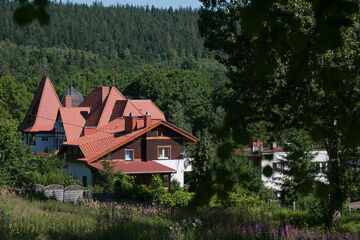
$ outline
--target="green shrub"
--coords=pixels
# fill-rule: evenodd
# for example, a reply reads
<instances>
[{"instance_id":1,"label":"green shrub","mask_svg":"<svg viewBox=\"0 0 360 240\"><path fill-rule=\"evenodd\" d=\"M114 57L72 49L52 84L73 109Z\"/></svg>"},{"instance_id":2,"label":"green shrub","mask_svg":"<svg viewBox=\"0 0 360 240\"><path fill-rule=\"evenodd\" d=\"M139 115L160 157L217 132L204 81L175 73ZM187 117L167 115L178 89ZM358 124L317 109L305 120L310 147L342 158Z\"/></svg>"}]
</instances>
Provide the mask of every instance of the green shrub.
<instances>
[{"instance_id":1,"label":"green shrub","mask_svg":"<svg viewBox=\"0 0 360 240\"><path fill-rule=\"evenodd\" d=\"M146 185L142 184L135 184L133 188L133 194L135 199L133 200L136 200L144 202L148 202L152 200L153 198L153 197L149 189Z\"/></svg>"},{"instance_id":2,"label":"green shrub","mask_svg":"<svg viewBox=\"0 0 360 240\"><path fill-rule=\"evenodd\" d=\"M153 175L150 183L151 189L161 188L165 187L164 186L163 180L159 177L161 176L155 175Z\"/></svg>"},{"instance_id":3,"label":"green shrub","mask_svg":"<svg viewBox=\"0 0 360 240\"><path fill-rule=\"evenodd\" d=\"M101 186L96 184L97 185L92 186L88 186L84 189L92 191L94 193L103 193L104 191L104 190Z\"/></svg>"},{"instance_id":4,"label":"green shrub","mask_svg":"<svg viewBox=\"0 0 360 240\"><path fill-rule=\"evenodd\" d=\"M114 181L114 190L116 194L119 198L119 199L134 200L133 187L135 185L133 177L126 174L122 174L122 173L118 175Z\"/></svg>"},{"instance_id":5,"label":"green shrub","mask_svg":"<svg viewBox=\"0 0 360 240\"><path fill-rule=\"evenodd\" d=\"M72 185L80 183L76 176L69 174L64 173L59 170L60 171L55 171L43 174L38 172L33 173L33 183L37 184L41 184L45 186L47 185L54 184L58 184L66 186Z\"/></svg>"},{"instance_id":6,"label":"green shrub","mask_svg":"<svg viewBox=\"0 0 360 240\"><path fill-rule=\"evenodd\" d=\"M266 205L265 201L262 200L261 201L259 197L255 196L249 196L245 195L240 192L231 192L228 197L228 198L224 200L219 198L217 195L213 196L209 204L210 207L245 207L243 208L258 207L264 206Z\"/></svg>"},{"instance_id":7,"label":"green shrub","mask_svg":"<svg viewBox=\"0 0 360 240\"><path fill-rule=\"evenodd\" d=\"M336 226L335 227L338 232L344 232L342 233L349 232L353 232L355 231L360 232L360 213L358 212L352 212L349 214L344 214L339 220ZM355 211L357 210L352 210Z\"/></svg>"},{"instance_id":8,"label":"green shrub","mask_svg":"<svg viewBox=\"0 0 360 240\"><path fill-rule=\"evenodd\" d=\"M282 226L285 226L286 224L290 224L294 226L300 227L307 226L305 225L313 226L321 224L321 218L320 218L314 214L307 211L295 210L295 211L290 209L282 208L274 207L276 208L272 208L271 214L273 219L275 219L279 220Z\"/></svg>"},{"instance_id":9,"label":"green shrub","mask_svg":"<svg viewBox=\"0 0 360 240\"><path fill-rule=\"evenodd\" d=\"M174 180L171 180L170 185L169 193L170 191L170 193L174 193L178 191L181 191L182 190L180 186L180 184L176 179L172 179Z\"/></svg>"},{"instance_id":10,"label":"green shrub","mask_svg":"<svg viewBox=\"0 0 360 240\"><path fill-rule=\"evenodd\" d=\"M0 239L7 239L9 235L11 227L11 218L9 214L7 213L10 211L10 207L8 206L7 199L4 197L2 197L0 203Z\"/></svg>"},{"instance_id":11,"label":"green shrub","mask_svg":"<svg viewBox=\"0 0 360 240\"><path fill-rule=\"evenodd\" d=\"M169 193L161 195L157 200L161 205L165 205L173 207L177 206L183 207L187 206L193 197L194 195L194 193L185 192L181 191L177 191L174 193Z\"/></svg>"}]
</instances>

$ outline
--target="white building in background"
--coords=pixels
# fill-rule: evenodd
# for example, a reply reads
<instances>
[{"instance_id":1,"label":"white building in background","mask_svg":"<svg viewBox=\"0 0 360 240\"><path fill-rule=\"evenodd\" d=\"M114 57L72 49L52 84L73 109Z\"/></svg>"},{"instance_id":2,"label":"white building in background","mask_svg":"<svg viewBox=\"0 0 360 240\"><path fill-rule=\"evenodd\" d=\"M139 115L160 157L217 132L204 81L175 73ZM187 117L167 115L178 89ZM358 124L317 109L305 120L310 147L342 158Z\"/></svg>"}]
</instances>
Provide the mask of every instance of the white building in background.
<instances>
[{"instance_id":1,"label":"white building in background","mask_svg":"<svg viewBox=\"0 0 360 240\"><path fill-rule=\"evenodd\" d=\"M247 148L242 150L247 153L253 157L261 157L261 167L262 171L265 167L269 166L273 169L273 173L269 178L263 174L261 176L265 186L277 192L281 190L282 179L286 176L280 171L284 169L283 163L286 158L288 154L283 148L277 146L275 142L271 143L268 148L264 148L262 143L259 139L252 143L251 148ZM327 167L327 163L329 159L327 153L326 149L313 149L310 153L314 155L312 162L316 163L319 170L318 180L326 182L326 179L323 173Z\"/></svg>"}]
</instances>

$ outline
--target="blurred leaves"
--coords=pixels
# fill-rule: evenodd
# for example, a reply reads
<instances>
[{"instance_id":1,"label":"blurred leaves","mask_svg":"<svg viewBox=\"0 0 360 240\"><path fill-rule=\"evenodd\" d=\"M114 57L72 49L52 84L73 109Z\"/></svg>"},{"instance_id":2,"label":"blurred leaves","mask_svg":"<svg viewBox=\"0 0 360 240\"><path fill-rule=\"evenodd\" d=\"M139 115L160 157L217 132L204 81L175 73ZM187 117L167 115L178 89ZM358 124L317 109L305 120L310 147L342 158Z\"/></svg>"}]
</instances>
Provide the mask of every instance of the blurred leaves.
<instances>
[{"instance_id":1,"label":"blurred leaves","mask_svg":"<svg viewBox=\"0 0 360 240\"><path fill-rule=\"evenodd\" d=\"M271 166L270 168L269 164L267 167L266 165L263 169L263 172L264 176L269 177L271 177L273 173L273 170Z\"/></svg>"},{"instance_id":2,"label":"blurred leaves","mask_svg":"<svg viewBox=\"0 0 360 240\"><path fill-rule=\"evenodd\" d=\"M19 6L15 11L13 15L14 20L21 26L23 26L30 23L34 20L37 19L41 25L44 25L49 23L50 17L48 13L46 12L45 8L48 3L48 0L36 0L32 1L26 0L19 0L20 5Z\"/></svg>"},{"instance_id":3,"label":"blurred leaves","mask_svg":"<svg viewBox=\"0 0 360 240\"><path fill-rule=\"evenodd\" d=\"M325 143L330 159L327 176L330 187L331 209L340 209L344 200L340 196L346 194L347 186L343 185L344 177L335 172L346 172L345 167L350 160L339 151L344 146L352 148L359 146L360 142L359 106L360 100L359 84L355 79L359 77L358 64L359 48L357 44L359 28L359 2L348 0L321 0L307 1L303 0L283 1L279 0L265 1L220 1L203 0L204 7L200 12L199 28L205 40L205 46L213 50L222 51L225 55L219 55L219 60L227 66L232 88L236 93L232 96L232 102L226 106L226 120L221 130L223 134L218 134L225 144L230 139L237 144L248 144L251 139L245 139L258 131L251 126L254 122L265 121L270 122L274 131L294 128L305 131L312 137L312 141ZM317 170L311 162L312 157L309 151L308 139L301 141L295 138L294 144L290 145L289 154L284 162L286 167L283 173L295 178L292 188L306 194L318 189L321 196L330 190L313 180ZM219 148L218 154L223 158L230 155L230 146ZM269 166L263 169L264 175L270 176L273 170ZM221 36L232 36L231 41Z\"/></svg>"}]
</instances>

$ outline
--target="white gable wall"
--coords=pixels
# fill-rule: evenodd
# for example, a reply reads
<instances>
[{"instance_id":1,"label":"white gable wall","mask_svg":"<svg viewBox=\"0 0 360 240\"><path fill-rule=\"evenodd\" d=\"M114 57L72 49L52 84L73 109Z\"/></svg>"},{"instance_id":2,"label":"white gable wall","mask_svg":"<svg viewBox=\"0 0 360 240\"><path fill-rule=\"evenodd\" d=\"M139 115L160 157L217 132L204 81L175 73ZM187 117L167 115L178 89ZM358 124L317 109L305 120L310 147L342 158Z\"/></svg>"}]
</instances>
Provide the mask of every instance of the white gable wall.
<instances>
[{"instance_id":1,"label":"white gable wall","mask_svg":"<svg viewBox=\"0 0 360 240\"><path fill-rule=\"evenodd\" d=\"M171 180L175 179L180 183L180 187L184 187L184 172L192 171L192 167L191 165L187 166L185 166L185 162L187 162L190 160L188 159L173 159L171 160L154 160L154 161L172 169L176 170L176 173L173 173L171 177Z\"/></svg>"}]
</instances>

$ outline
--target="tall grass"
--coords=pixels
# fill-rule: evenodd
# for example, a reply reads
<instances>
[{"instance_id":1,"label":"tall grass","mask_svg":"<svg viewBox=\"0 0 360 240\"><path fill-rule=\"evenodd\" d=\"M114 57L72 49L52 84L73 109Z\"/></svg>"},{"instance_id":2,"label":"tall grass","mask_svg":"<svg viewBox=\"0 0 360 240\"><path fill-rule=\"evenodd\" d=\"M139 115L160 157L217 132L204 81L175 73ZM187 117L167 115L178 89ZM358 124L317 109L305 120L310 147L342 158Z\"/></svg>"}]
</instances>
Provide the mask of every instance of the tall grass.
<instances>
[{"instance_id":1,"label":"tall grass","mask_svg":"<svg viewBox=\"0 0 360 240\"><path fill-rule=\"evenodd\" d=\"M301 211L293 211L264 205L248 207L244 206L229 208L214 207L201 209L196 212L186 212L180 208L166 208L150 205L126 203L110 203L84 202L80 207L49 200L26 199L10 194L1 193L0 207L6 208L6 213L10 216L11 224L8 228L7 234L0 234L0 239L197 239L327 239L359 239L356 230L358 226L352 223L360 219L360 215L355 213L342 220L342 224L333 229L327 229L317 222L316 217L310 213Z\"/></svg>"}]
</instances>

